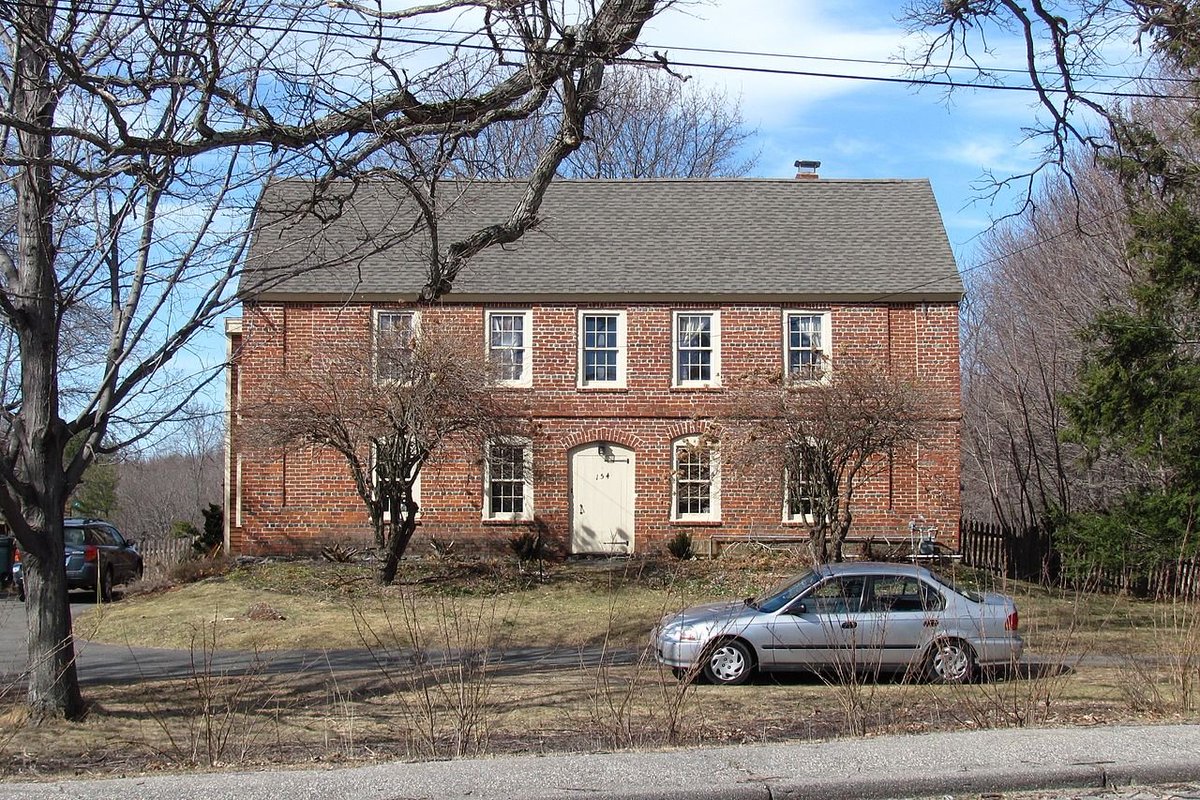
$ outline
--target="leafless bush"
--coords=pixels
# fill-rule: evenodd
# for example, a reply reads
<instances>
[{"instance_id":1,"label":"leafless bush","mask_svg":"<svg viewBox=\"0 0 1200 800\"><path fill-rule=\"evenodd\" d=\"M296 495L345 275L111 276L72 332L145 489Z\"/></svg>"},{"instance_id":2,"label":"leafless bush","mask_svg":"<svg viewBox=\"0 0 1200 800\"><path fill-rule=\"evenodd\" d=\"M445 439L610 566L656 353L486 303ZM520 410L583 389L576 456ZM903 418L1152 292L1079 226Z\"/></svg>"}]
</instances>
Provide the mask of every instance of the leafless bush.
<instances>
[{"instance_id":1,"label":"leafless bush","mask_svg":"<svg viewBox=\"0 0 1200 800\"><path fill-rule=\"evenodd\" d=\"M183 584L192 583L226 574L234 567L234 559L221 555L212 557L192 558L180 562L170 571L170 580L176 584Z\"/></svg>"},{"instance_id":2,"label":"leafless bush","mask_svg":"<svg viewBox=\"0 0 1200 800\"><path fill-rule=\"evenodd\" d=\"M1120 685L1132 710L1165 715L1173 714L1188 715L1200 708L1200 602L1178 600L1156 610L1153 627L1153 656L1129 654L1121 671L1123 678Z\"/></svg>"},{"instance_id":3,"label":"leafless bush","mask_svg":"<svg viewBox=\"0 0 1200 800\"><path fill-rule=\"evenodd\" d=\"M684 726L695 680L699 677L699 665L684 673L677 674L657 663L651 647L643 647L630 665L620 665L621 652L612 648L615 627L624 606L615 591L608 606L608 624L594 665L583 667L588 681L590 721L603 746L615 749L678 744L686 732ZM664 614L676 610L665 606L660 610ZM640 570L645 564L639 561L635 568ZM678 574L677 570L667 587Z\"/></svg>"},{"instance_id":4,"label":"leafless bush","mask_svg":"<svg viewBox=\"0 0 1200 800\"><path fill-rule=\"evenodd\" d=\"M1098 597L1093 591L1085 587L1061 599L1069 605L1048 631L1041 632L1026 621L1025 637L1036 639L1042 646L1035 652L1026 651L1021 660L982 669L977 668L974 682L951 687L956 717L964 717L974 728L1017 727L1046 724L1054 721L1064 696L1071 686L1072 677L1079 662L1094 650L1097 630L1105 625L1103 620L1090 619L1094 613L1089 608Z\"/></svg>"},{"instance_id":5,"label":"leafless bush","mask_svg":"<svg viewBox=\"0 0 1200 800\"><path fill-rule=\"evenodd\" d=\"M267 674L268 663L257 652L248 667L223 672L214 665L214 657L218 649L218 624L216 618L195 630L191 644L191 673L187 681L189 703L181 707L147 699L146 710L162 735L155 743L146 742L155 751L167 751L178 762L190 765L214 766L244 759L268 734L278 690Z\"/></svg>"},{"instance_id":6,"label":"leafless bush","mask_svg":"<svg viewBox=\"0 0 1200 800\"><path fill-rule=\"evenodd\" d=\"M422 601L413 594L401 595L397 607L390 607L381 595L384 624L377 628L368 621L361 607L352 609L359 636L372 655L379 672L386 681L409 727L410 744L420 756L433 757L461 757L486 753L494 711L489 700L494 682L494 666L502 659L502 630L513 621L513 609L490 595L478 600L440 596L428 600L430 615L423 615Z\"/></svg>"}]
</instances>

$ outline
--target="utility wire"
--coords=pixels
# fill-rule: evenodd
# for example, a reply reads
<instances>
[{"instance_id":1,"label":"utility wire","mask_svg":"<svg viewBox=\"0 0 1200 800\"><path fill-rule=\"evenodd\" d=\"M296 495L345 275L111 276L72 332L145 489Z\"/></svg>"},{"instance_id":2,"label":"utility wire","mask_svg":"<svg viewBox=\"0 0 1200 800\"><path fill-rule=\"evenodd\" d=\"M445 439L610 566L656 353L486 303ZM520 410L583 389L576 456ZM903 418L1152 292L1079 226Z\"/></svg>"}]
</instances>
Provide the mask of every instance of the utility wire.
<instances>
[{"instance_id":1,"label":"utility wire","mask_svg":"<svg viewBox=\"0 0 1200 800\"><path fill-rule=\"evenodd\" d=\"M1063 94L1067 90L1060 87L971 82L948 79L888 77L753 66L741 64L723 64L695 61L668 61L667 66L744 73L936 87L952 89ZM551 51L513 47L496 46L490 43L450 42L383 34L362 34L339 30L313 29L290 25L266 25L256 21L232 21L217 23L225 27L264 32L330 37L373 43L401 44L422 47L440 47L521 55L551 55ZM88 11L114 17L185 24L197 20L163 13L131 11L122 11L119 3L110 5L92 4ZM1076 94L1118 99L1162 99L1162 93L1091 89L1076 91ZM664 62L655 58L617 57L613 63L660 68ZM19 7L40 8L39 4L26 0L16 0L7 5ZM1173 99L1200 102L1200 96L1171 95ZM467 36L482 36L482 33L455 32ZM336 22L337 25L362 25L356 22ZM262 15L259 19L281 19Z\"/></svg>"},{"instance_id":2,"label":"utility wire","mask_svg":"<svg viewBox=\"0 0 1200 800\"><path fill-rule=\"evenodd\" d=\"M791 60L801 60L896 67L903 64L893 60L822 56L776 51L761 51L639 43L639 47L646 49ZM442 34L466 37L483 37L484 31L397 24L390 27L414 34ZM124 7L132 11L131 16L138 17L144 16L136 3L124 3L118 0L106 4L97 0L86 0L74 4L94 13L106 13L110 10ZM947 64L937 69L986 73L1028 75L1028 67L1009 67L995 66L985 68L973 65ZM1146 77L1137 75L1078 72L1075 77L1099 80L1132 81ZM378 30L388 20L372 20L364 18L359 20L346 19L335 21L340 26ZM292 22L296 17L261 13L254 18L282 22ZM1192 83L1192 79L1160 76L1154 80L1166 83ZM372 40L378 38L374 33L354 34L333 34L358 37L364 36ZM11 5L30 7L36 5L28 0L18 0ZM181 16L162 17L177 22L185 21ZM514 38L514 34L504 34L499 38ZM523 48L513 48L524 53ZM445 41L437 44L446 46ZM489 43L486 49L493 49Z\"/></svg>"}]
</instances>

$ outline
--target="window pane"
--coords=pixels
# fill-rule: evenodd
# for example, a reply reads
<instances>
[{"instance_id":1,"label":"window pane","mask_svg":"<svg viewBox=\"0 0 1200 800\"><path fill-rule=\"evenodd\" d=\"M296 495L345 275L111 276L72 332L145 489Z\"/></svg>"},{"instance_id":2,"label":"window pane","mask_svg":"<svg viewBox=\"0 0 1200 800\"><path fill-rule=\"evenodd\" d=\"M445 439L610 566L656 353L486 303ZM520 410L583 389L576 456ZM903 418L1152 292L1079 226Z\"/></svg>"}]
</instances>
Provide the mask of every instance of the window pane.
<instances>
[{"instance_id":1,"label":"window pane","mask_svg":"<svg viewBox=\"0 0 1200 800\"><path fill-rule=\"evenodd\" d=\"M816 380L821 378L824 372L824 355L822 331L823 316L818 314L793 314L788 316L788 344L787 361L789 377L802 380Z\"/></svg>"},{"instance_id":2,"label":"window pane","mask_svg":"<svg viewBox=\"0 0 1200 800\"><path fill-rule=\"evenodd\" d=\"M497 377L502 380L516 381L521 380L524 374L526 353L525 349L524 314L490 314L490 332L489 336L492 361L498 373Z\"/></svg>"},{"instance_id":3,"label":"window pane","mask_svg":"<svg viewBox=\"0 0 1200 800\"><path fill-rule=\"evenodd\" d=\"M693 382L709 382L712 378L713 343L712 338L713 316L709 314L681 314L676 317L677 325L677 348L676 355L678 383Z\"/></svg>"},{"instance_id":4,"label":"window pane","mask_svg":"<svg viewBox=\"0 0 1200 800\"><path fill-rule=\"evenodd\" d=\"M489 515L514 514L524 513L525 467L525 447L520 445L492 445L489 449L489 488Z\"/></svg>"},{"instance_id":5,"label":"window pane","mask_svg":"<svg viewBox=\"0 0 1200 800\"><path fill-rule=\"evenodd\" d=\"M415 326L415 315L411 312L387 312L377 314L375 339L376 355L376 376L382 379L402 380L407 375L412 358L412 344Z\"/></svg>"},{"instance_id":6,"label":"window pane","mask_svg":"<svg viewBox=\"0 0 1200 800\"><path fill-rule=\"evenodd\" d=\"M710 452L705 448L683 445L676 449L676 516L705 515L711 513L711 463Z\"/></svg>"},{"instance_id":7,"label":"window pane","mask_svg":"<svg viewBox=\"0 0 1200 800\"><path fill-rule=\"evenodd\" d=\"M583 354L584 382L615 382L619 379L618 372L618 356L619 352L618 333L618 317L611 315L585 315L583 322Z\"/></svg>"}]
</instances>

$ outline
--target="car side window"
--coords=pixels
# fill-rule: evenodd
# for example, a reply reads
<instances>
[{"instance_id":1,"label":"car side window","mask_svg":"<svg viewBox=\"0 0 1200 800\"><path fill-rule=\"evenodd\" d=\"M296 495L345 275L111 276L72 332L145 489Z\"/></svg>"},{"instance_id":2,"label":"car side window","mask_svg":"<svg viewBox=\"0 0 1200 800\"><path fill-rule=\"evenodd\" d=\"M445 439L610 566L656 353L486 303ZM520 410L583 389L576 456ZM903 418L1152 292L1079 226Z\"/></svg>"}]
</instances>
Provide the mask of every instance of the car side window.
<instances>
[{"instance_id":1,"label":"car side window","mask_svg":"<svg viewBox=\"0 0 1200 800\"><path fill-rule=\"evenodd\" d=\"M860 610L862 593L865 579L861 577L849 577L845 578L832 578L815 587L803 600L807 612L819 614L839 614L856 613Z\"/></svg>"},{"instance_id":2,"label":"car side window","mask_svg":"<svg viewBox=\"0 0 1200 800\"><path fill-rule=\"evenodd\" d=\"M106 529L99 527L92 527L87 529L87 536L88 544L100 546L112 546L113 542Z\"/></svg>"},{"instance_id":3,"label":"car side window","mask_svg":"<svg viewBox=\"0 0 1200 800\"><path fill-rule=\"evenodd\" d=\"M940 594L926 583L913 576L876 576L873 580L868 602L869 610L878 613L922 613L939 610L944 607L944 600Z\"/></svg>"},{"instance_id":4,"label":"car side window","mask_svg":"<svg viewBox=\"0 0 1200 800\"><path fill-rule=\"evenodd\" d=\"M945 609L946 602L943 594L934 587L923 581L919 581L919 585L921 594L922 604L925 611L941 611Z\"/></svg>"},{"instance_id":5,"label":"car side window","mask_svg":"<svg viewBox=\"0 0 1200 800\"><path fill-rule=\"evenodd\" d=\"M106 526L105 530L112 543L118 547L123 548L127 546L127 542L116 528Z\"/></svg>"}]
</instances>

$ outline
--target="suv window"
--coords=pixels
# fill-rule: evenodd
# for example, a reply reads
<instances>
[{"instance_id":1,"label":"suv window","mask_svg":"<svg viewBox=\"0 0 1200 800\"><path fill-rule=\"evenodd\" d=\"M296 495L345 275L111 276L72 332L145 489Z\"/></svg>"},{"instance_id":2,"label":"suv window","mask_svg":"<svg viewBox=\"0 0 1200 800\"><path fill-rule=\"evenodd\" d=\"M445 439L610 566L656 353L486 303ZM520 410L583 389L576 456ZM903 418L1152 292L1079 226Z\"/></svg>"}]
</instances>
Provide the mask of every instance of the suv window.
<instances>
[{"instance_id":1,"label":"suv window","mask_svg":"<svg viewBox=\"0 0 1200 800\"><path fill-rule=\"evenodd\" d=\"M77 546L81 546L86 543L90 543L84 528L78 527L64 527L64 543L69 546L73 545Z\"/></svg>"},{"instance_id":2,"label":"suv window","mask_svg":"<svg viewBox=\"0 0 1200 800\"><path fill-rule=\"evenodd\" d=\"M108 531L102 527L89 527L87 530L87 540L89 544L100 546L113 546L114 542Z\"/></svg>"}]
</instances>

